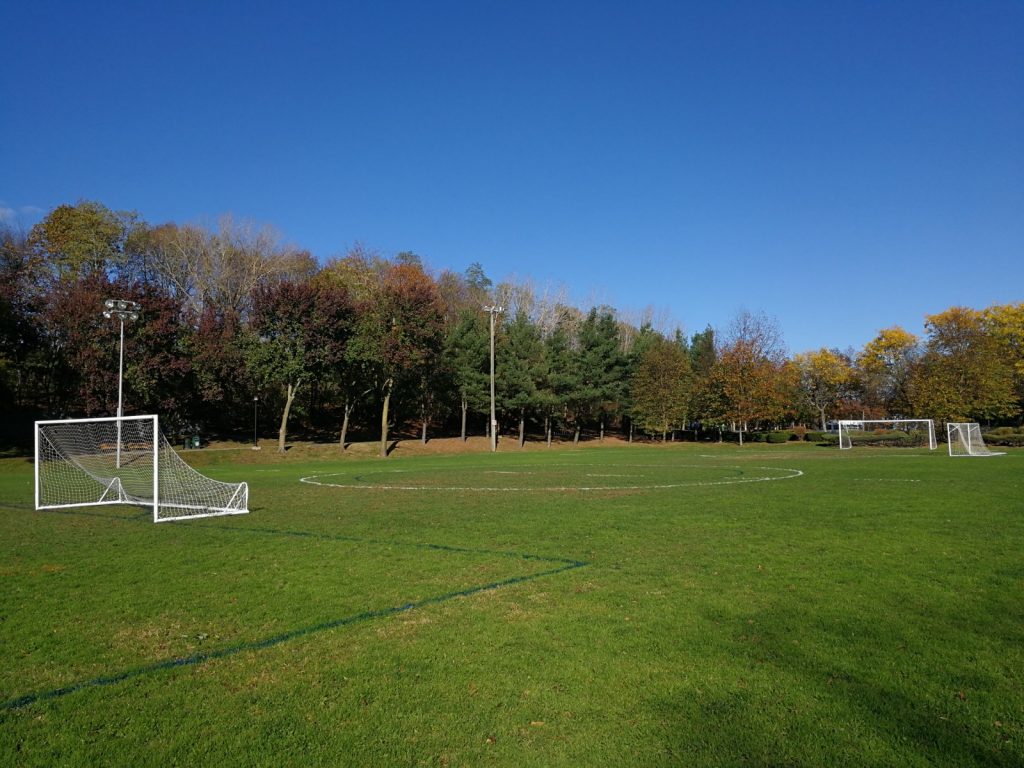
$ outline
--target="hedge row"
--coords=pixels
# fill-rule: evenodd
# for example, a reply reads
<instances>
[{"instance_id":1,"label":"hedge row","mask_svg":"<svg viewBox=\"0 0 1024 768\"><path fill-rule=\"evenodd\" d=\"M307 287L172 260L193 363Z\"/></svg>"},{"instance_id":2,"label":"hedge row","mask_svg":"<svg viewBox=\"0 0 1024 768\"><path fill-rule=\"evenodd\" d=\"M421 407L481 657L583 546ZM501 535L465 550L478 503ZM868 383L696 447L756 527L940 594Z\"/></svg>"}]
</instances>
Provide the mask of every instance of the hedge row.
<instances>
[{"instance_id":1,"label":"hedge row","mask_svg":"<svg viewBox=\"0 0 1024 768\"><path fill-rule=\"evenodd\" d=\"M990 446L1015 447L1024 447L1024 431L1018 430L1012 427L999 427L983 434L983 438L986 444Z\"/></svg>"}]
</instances>

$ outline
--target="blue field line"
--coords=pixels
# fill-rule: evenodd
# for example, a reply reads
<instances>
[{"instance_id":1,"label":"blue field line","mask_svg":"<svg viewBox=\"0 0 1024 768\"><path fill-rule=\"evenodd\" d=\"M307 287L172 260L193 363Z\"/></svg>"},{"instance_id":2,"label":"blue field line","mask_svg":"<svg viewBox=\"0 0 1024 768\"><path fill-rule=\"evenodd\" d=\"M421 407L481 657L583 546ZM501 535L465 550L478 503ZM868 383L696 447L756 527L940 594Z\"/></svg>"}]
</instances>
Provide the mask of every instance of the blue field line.
<instances>
[{"instance_id":1,"label":"blue field line","mask_svg":"<svg viewBox=\"0 0 1024 768\"><path fill-rule=\"evenodd\" d=\"M323 631L396 615L413 610L526 582L587 566L588 562L564 558L494 550L463 548L444 545L381 541L303 531L239 527L219 525L204 525L224 530L313 538L380 545L407 547L471 554L496 555L540 562L558 563L558 567L532 574L517 576L424 599L420 601L361 613L308 626L259 640L241 643L224 648L155 663L76 683L61 688L29 694L0 703L0 711L8 711L59 698L90 688L113 685L143 676L177 668L187 667L232 656L242 652L263 650L299 638ZM61 511L60 514L81 514L132 521L136 519L98 513Z\"/></svg>"}]
</instances>

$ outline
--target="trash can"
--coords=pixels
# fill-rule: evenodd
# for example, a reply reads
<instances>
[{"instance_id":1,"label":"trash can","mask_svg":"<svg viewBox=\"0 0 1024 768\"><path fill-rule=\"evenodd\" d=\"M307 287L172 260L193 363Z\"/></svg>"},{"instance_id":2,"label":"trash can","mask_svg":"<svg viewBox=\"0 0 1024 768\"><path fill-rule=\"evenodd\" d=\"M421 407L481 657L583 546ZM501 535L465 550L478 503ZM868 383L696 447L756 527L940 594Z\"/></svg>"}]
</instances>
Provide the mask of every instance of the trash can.
<instances>
[{"instance_id":1,"label":"trash can","mask_svg":"<svg viewBox=\"0 0 1024 768\"><path fill-rule=\"evenodd\" d=\"M199 435L192 435L190 442L190 447L193 449L199 449L201 446L201 439Z\"/></svg>"}]
</instances>

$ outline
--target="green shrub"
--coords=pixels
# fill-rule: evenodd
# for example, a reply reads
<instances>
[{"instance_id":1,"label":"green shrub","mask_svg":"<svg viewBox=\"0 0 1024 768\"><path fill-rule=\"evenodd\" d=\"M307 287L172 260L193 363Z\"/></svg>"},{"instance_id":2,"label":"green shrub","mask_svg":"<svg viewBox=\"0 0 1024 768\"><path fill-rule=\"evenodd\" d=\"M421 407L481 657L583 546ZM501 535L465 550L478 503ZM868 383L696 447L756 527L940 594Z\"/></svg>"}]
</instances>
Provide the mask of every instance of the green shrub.
<instances>
[{"instance_id":1,"label":"green shrub","mask_svg":"<svg viewBox=\"0 0 1024 768\"><path fill-rule=\"evenodd\" d=\"M1024 447L1024 431L1015 431L1011 428L999 428L983 434L983 438L986 444L990 446L1015 447Z\"/></svg>"},{"instance_id":2,"label":"green shrub","mask_svg":"<svg viewBox=\"0 0 1024 768\"><path fill-rule=\"evenodd\" d=\"M852 445L865 445L887 447L913 447L927 444L927 435L922 432L908 433L898 430L883 430L879 429L871 432L858 432L853 430L850 434Z\"/></svg>"},{"instance_id":3,"label":"green shrub","mask_svg":"<svg viewBox=\"0 0 1024 768\"><path fill-rule=\"evenodd\" d=\"M1015 436L1022 430L1011 426L1001 426L984 433L985 438L991 435L1000 437L1007 436Z\"/></svg>"},{"instance_id":4,"label":"green shrub","mask_svg":"<svg viewBox=\"0 0 1024 768\"><path fill-rule=\"evenodd\" d=\"M793 432L786 430L780 430L778 431L774 431L767 433L767 442L775 444L786 442L793 438Z\"/></svg>"}]
</instances>

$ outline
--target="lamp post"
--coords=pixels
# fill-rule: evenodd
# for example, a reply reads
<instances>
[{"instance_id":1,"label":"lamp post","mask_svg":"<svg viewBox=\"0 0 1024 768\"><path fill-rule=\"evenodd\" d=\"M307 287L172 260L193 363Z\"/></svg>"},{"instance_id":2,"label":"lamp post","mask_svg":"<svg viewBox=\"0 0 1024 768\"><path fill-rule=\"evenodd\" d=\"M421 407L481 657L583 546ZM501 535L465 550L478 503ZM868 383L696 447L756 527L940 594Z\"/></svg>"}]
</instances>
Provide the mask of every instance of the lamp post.
<instances>
[{"instance_id":1,"label":"lamp post","mask_svg":"<svg viewBox=\"0 0 1024 768\"><path fill-rule=\"evenodd\" d=\"M258 403L259 399L257 395L253 397L254 409L254 443L253 450L259 450L257 430L258 420Z\"/></svg>"},{"instance_id":2,"label":"lamp post","mask_svg":"<svg viewBox=\"0 0 1024 768\"><path fill-rule=\"evenodd\" d=\"M497 444L496 430L495 387L495 315L504 311L503 307L495 305L483 306L483 310L489 313L490 319L490 446L491 452L495 452Z\"/></svg>"},{"instance_id":3,"label":"lamp post","mask_svg":"<svg viewBox=\"0 0 1024 768\"><path fill-rule=\"evenodd\" d=\"M123 414L123 374L124 344L124 323L126 319L133 321L139 319L140 304L134 301L118 299L105 299L103 306L103 315L105 319L118 318L120 325L119 368L118 387L117 430L116 465L120 469L121 439L121 421ZM155 434L152 439L158 439Z\"/></svg>"}]
</instances>

